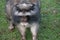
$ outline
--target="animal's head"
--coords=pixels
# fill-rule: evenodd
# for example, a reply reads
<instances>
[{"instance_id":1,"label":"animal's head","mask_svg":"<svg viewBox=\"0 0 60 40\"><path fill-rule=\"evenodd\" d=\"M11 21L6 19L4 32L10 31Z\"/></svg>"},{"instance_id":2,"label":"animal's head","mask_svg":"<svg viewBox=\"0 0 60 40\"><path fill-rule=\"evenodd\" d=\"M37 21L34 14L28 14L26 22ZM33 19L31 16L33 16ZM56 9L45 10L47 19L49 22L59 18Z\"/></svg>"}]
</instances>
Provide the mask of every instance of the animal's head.
<instances>
[{"instance_id":1,"label":"animal's head","mask_svg":"<svg viewBox=\"0 0 60 40\"><path fill-rule=\"evenodd\" d=\"M15 5L21 10L28 10L32 9L34 5L32 4L26 3L23 3Z\"/></svg>"},{"instance_id":2,"label":"animal's head","mask_svg":"<svg viewBox=\"0 0 60 40\"><path fill-rule=\"evenodd\" d=\"M25 15L23 16L30 15L31 15L30 11L34 9L34 4L28 3L20 3L16 5L17 12L15 12L18 16L22 16Z\"/></svg>"}]
</instances>

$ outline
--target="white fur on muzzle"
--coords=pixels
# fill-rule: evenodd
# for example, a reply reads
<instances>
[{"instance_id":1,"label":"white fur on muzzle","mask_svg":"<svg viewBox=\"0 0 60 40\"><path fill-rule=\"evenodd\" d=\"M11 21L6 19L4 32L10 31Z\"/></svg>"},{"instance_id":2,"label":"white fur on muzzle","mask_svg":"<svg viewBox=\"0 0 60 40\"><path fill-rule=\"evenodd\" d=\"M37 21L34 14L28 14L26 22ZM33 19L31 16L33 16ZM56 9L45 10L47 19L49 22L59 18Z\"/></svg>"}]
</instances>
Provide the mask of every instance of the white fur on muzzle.
<instances>
[{"instance_id":1,"label":"white fur on muzzle","mask_svg":"<svg viewBox=\"0 0 60 40\"><path fill-rule=\"evenodd\" d=\"M29 12L24 12L26 13L16 11L14 14L14 15L19 16L24 16L31 15L31 13Z\"/></svg>"}]
</instances>

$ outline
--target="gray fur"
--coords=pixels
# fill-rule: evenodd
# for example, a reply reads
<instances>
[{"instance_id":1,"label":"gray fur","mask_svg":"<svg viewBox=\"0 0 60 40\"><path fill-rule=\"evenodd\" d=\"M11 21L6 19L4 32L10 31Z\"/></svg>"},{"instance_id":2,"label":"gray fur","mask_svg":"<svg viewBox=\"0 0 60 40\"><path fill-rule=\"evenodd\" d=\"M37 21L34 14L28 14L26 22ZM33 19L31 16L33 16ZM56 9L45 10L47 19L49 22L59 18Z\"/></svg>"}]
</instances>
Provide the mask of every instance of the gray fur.
<instances>
[{"instance_id":1,"label":"gray fur","mask_svg":"<svg viewBox=\"0 0 60 40\"><path fill-rule=\"evenodd\" d=\"M14 28L14 26L16 26L21 34L22 37L21 40L27 40L25 39L25 30L26 30L26 28L30 28L32 34L32 40L37 40L36 36L37 37L37 32L39 27L39 22L40 20L39 19L40 19L40 0L37 0L35 1L33 0L33 2L31 0L8 0L6 1L6 16L9 22L9 28L11 30ZM21 8L18 8L18 11L16 5L23 4L24 3L34 4L34 7L33 7L34 9L29 11L20 11L19 9ZM21 21L21 20L25 20L25 21ZM20 6L17 6L20 7ZM27 5L28 6L28 5ZM26 7L27 8L27 7ZM29 8L29 7L28 8ZM21 16L22 16L22 17ZM25 18L24 18L25 17ZM26 20L25 19L26 19Z\"/></svg>"}]
</instances>

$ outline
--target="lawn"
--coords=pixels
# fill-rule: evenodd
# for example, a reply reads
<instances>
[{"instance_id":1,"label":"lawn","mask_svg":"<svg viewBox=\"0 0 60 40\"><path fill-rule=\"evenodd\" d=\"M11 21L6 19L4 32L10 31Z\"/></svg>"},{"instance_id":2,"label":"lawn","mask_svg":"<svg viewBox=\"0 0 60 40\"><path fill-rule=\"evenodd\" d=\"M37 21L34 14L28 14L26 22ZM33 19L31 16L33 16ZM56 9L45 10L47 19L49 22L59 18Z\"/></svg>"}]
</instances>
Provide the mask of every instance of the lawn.
<instances>
[{"instance_id":1,"label":"lawn","mask_svg":"<svg viewBox=\"0 0 60 40\"><path fill-rule=\"evenodd\" d=\"M38 34L38 40L60 40L60 0L41 0L41 14L40 12L41 16L41 19L40 26ZM0 0L0 40L20 40L21 36L20 38L20 34L17 29L14 29L13 33L12 31L11 33L8 29L8 22L6 21L5 14L5 4L6 0ZM32 32L28 31L26 32L27 36L26 35L27 40L31 40L31 35L30 37L31 33ZM28 28L27 30L29 30Z\"/></svg>"}]
</instances>

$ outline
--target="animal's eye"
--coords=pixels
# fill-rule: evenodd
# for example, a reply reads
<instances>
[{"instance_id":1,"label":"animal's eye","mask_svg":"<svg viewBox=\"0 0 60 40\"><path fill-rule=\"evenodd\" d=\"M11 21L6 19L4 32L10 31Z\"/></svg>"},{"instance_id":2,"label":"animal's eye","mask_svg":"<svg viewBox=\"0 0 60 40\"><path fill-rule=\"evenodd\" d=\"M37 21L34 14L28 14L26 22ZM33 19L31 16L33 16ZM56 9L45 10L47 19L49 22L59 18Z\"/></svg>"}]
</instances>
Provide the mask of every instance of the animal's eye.
<instances>
[{"instance_id":1,"label":"animal's eye","mask_svg":"<svg viewBox=\"0 0 60 40\"><path fill-rule=\"evenodd\" d=\"M23 11L18 7L16 7L16 10L19 12Z\"/></svg>"},{"instance_id":2,"label":"animal's eye","mask_svg":"<svg viewBox=\"0 0 60 40\"><path fill-rule=\"evenodd\" d=\"M16 10L19 10L19 7L17 6L18 4L15 5Z\"/></svg>"}]
</instances>

